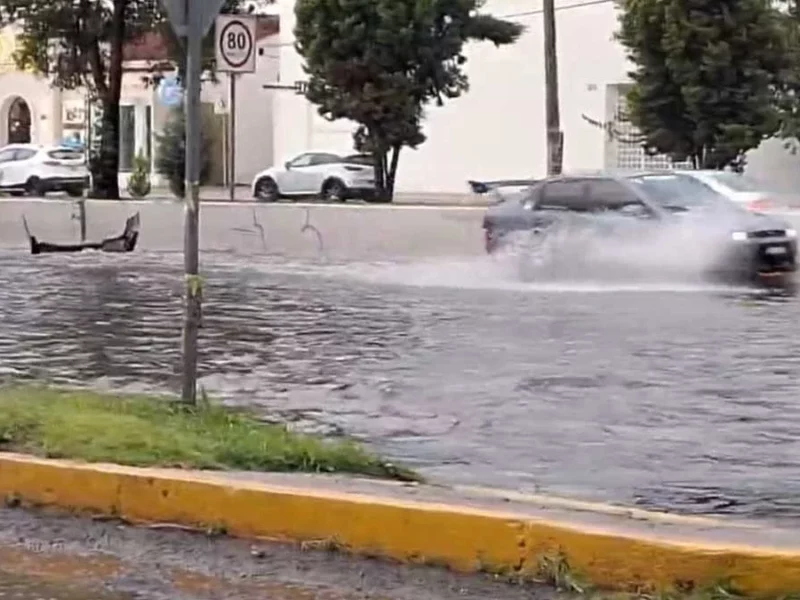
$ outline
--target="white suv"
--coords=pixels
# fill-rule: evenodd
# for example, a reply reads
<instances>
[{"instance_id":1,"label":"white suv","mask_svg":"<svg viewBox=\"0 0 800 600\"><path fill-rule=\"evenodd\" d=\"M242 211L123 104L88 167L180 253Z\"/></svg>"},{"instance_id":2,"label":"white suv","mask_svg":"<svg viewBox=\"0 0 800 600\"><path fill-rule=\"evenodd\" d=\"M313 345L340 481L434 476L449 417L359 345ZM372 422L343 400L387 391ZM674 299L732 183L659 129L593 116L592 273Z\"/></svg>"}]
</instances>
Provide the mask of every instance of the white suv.
<instances>
[{"instance_id":1,"label":"white suv","mask_svg":"<svg viewBox=\"0 0 800 600\"><path fill-rule=\"evenodd\" d=\"M282 198L316 197L332 202L342 202L351 198L372 199L375 191L373 167L329 152L306 152L295 157L281 166L274 166L259 173L254 177L251 188L252 193L256 200L264 202L274 202Z\"/></svg>"},{"instance_id":2,"label":"white suv","mask_svg":"<svg viewBox=\"0 0 800 600\"><path fill-rule=\"evenodd\" d=\"M64 191L71 197L81 197L89 184L89 174L84 153L70 148L59 146L43 146L31 144L13 144L0 148L0 193L8 193L14 196L28 195L41 197L49 192Z\"/></svg>"}]
</instances>

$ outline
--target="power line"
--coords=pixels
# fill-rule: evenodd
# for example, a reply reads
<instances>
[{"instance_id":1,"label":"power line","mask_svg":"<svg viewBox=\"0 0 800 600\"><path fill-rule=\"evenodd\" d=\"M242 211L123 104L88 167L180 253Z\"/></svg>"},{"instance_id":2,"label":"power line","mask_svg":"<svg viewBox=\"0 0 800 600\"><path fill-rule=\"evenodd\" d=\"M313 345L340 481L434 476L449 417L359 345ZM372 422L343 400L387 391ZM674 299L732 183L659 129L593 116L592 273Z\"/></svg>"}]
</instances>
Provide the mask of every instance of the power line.
<instances>
[{"instance_id":1,"label":"power line","mask_svg":"<svg viewBox=\"0 0 800 600\"><path fill-rule=\"evenodd\" d=\"M589 6L611 3L615 0L586 0L586 1L554 7L556 12L560 11ZM515 19L542 14L544 9L537 9L539 10L534 10L504 15L497 17L503 19Z\"/></svg>"},{"instance_id":2,"label":"power line","mask_svg":"<svg viewBox=\"0 0 800 600\"><path fill-rule=\"evenodd\" d=\"M614 2L614 0L586 0L584 1L555 7L556 12L566 10L610 3ZM532 16L539 15L543 13L542 9L528 11L508 14L497 17L503 19L517 19ZM264 47L272 48L293 46L295 42L281 42L283 43L268 44L264 44Z\"/></svg>"}]
</instances>

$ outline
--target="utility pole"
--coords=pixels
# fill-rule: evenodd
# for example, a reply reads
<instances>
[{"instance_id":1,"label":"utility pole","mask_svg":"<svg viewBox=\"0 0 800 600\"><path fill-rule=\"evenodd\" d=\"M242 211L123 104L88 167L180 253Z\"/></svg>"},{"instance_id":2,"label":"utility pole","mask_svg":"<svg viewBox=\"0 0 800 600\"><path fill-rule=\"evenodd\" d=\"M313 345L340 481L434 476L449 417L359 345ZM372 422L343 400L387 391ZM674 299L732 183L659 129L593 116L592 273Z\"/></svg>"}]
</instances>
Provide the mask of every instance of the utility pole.
<instances>
[{"instance_id":1,"label":"utility pole","mask_svg":"<svg viewBox=\"0 0 800 600\"><path fill-rule=\"evenodd\" d=\"M560 175L562 171L563 153L563 134L560 123L557 54L557 42L555 18L555 5L554 0L543 0L544 53L545 61L545 86L547 153L547 175Z\"/></svg>"},{"instance_id":2,"label":"utility pole","mask_svg":"<svg viewBox=\"0 0 800 600\"><path fill-rule=\"evenodd\" d=\"M187 59L185 109L186 123L185 185L184 263L185 281L185 310L182 343L183 366L182 399L189 404L196 405L198 350L198 341L202 302L202 287L199 275L199 175L201 136L200 99L203 26L200 20L200 11L195 7L190 6L190 0L185 0L188 25L187 40Z\"/></svg>"},{"instance_id":3,"label":"utility pole","mask_svg":"<svg viewBox=\"0 0 800 600\"><path fill-rule=\"evenodd\" d=\"M196 405L197 393L198 340L201 320L202 296L202 283L199 273L199 237L201 130L202 126L200 104L202 60L202 41L220 10L224 0L159 0L165 10L176 35L185 40L187 63L184 100L186 121L184 259L185 297L185 310L182 340L182 401L188 404Z\"/></svg>"}]
</instances>

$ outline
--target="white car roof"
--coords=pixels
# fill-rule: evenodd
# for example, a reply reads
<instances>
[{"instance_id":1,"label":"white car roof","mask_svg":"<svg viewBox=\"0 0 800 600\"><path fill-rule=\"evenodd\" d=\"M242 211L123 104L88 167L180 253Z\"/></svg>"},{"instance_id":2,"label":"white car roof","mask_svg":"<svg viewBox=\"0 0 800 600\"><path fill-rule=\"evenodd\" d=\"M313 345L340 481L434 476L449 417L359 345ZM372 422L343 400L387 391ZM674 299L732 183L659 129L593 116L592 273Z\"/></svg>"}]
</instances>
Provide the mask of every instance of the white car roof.
<instances>
[{"instance_id":1,"label":"white car roof","mask_svg":"<svg viewBox=\"0 0 800 600\"><path fill-rule=\"evenodd\" d=\"M15 143L0 147L0 151L15 149L28 149L48 151L49 150L76 150L74 149L62 144L50 145L45 145L29 143Z\"/></svg>"}]
</instances>

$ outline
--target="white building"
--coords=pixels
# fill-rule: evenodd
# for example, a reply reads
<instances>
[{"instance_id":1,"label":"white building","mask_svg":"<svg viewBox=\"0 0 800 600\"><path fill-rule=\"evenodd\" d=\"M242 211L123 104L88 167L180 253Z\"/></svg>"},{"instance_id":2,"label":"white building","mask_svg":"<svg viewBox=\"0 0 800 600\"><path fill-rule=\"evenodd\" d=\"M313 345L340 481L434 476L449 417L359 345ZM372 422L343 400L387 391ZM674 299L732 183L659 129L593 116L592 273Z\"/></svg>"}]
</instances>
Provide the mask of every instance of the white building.
<instances>
[{"instance_id":1,"label":"white building","mask_svg":"<svg viewBox=\"0 0 800 600\"><path fill-rule=\"evenodd\" d=\"M12 57L16 45L14 29L6 28L0 32L0 146L10 142L57 143L68 137L76 136L86 140L90 110L84 90L59 90L52 87L48 80L32 73L18 71ZM237 88L236 135L236 183L248 184L255 174L273 161L273 144L272 91L263 88L263 84L277 81L278 57L276 42L279 26L277 17L259 18L257 37L256 73L238 75ZM156 137L162 130L171 110L160 102L157 87L146 81L160 65L169 69L166 46L157 35L150 35L125 48L125 57L120 116L120 179L123 186L133 166L133 159L139 152L153 160L157 146ZM202 104L212 143L212 166L210 183L221 184L226 178L226 134L229 85L227 75L219 74L219 83L203 83ZM160 183L157 175L153 178L156 185Z\"/></svg>"},{"instance_id":2,"label":"white building","mask_svg":"<svg viewBox=\"0 0 800 600\"><path fill-rule=\"evenodd\" d=\"M441 107L429 107L425 127L428 140L417 150L402 151L396 191L410 193L454 193L466 191L466 179L514 178L545 175L546 167L544 69L541 3L536 0L487 0L484 11L525 24L527 31L515 45L498 48L489 43L472 45L467 51L471 91ZM615 6L612 0L556 0L557 39L561 121L564 134L564 170L622 167L651 167L668 165L663 157L647 157L637 145L622 143L599 124L611 123L612 131L630 131L630 125L619 120L620 106L629 69L622 47L612 38L618 27ZM275 157L280 160L309 148L350 151L354 126L346 122L327 123L302 97L283 93L275 98ZM778 141L769 141L752 155L748 171L779 181L783 186L800 185L800 158L789 155ZM280 1L280 78L287 83L303 79L302 62L293 47L293 0Z\"/></svg>"}]
</instances>

